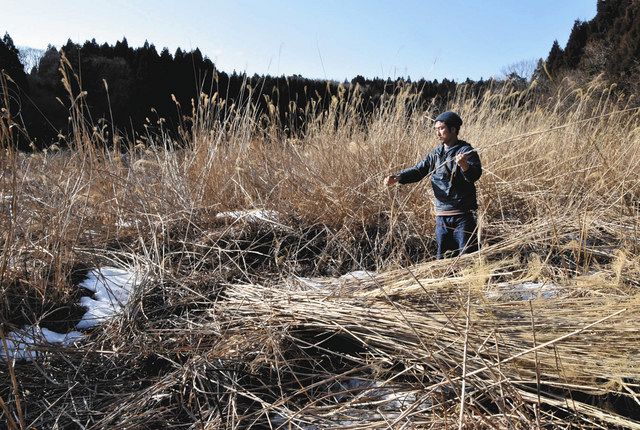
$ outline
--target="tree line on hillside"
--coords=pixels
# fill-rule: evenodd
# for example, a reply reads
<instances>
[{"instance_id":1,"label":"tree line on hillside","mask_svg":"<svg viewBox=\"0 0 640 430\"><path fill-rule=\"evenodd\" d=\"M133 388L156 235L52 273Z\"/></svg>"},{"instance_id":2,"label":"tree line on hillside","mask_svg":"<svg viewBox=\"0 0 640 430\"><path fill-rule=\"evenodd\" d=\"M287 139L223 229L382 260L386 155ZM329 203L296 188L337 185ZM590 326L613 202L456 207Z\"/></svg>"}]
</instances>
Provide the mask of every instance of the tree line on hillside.
<instances>
[{"instance_id":1,"label":"tree line on hillside","mask_svg":"<svg viewBox=\"0 0 640 430\"><path fill-rule=\"evenodd\" d=\"M180 123L188 129L193 103L197 103L201 94L215 95L229 106L250 103L260 112L269 112L274 106L280 130L289 135L304 133L307 106L313 104L317 111L328 110L334 96L358 94L358 113L364 119L390 95L409 90L413 96L409 108L423 108L434 103L440 108L454 93L458 84L452 80L420 80L412 82L410 78L389 79L356 77L344 82L308 79L301 76L249 76L243 73L221 71L197 49L188 52L179 48L172 54L165 47L159 52L153 44L146 43L141 47L129 47L126 38L111 45L93 40L78 44L70 40L59 49L50 46L27 74L20 60L20 53L7 33L0 41L0 66L11 78L0 91L2 102L16 121L24 124L25 134L14 131L17 145L24 149L35 146L42 148L69 134L69 98L61 77L61 52L65 56L75 75L68 80L74 95L83 92L89 124L108 124L107 130L127 137L131 141L163 119L169 132L176 132ZM633 0L597 0L597 15L590 21L576 21L565 48L561 48L557 41L552 46L546 61L540 60L532 78L537 81L536 94L542 94L567 76L587 80L602 73L622 90L632 94L640 88L638 77L640 52L640 2ZM513 69L503 80L466 80L467 91L481 98L486 89L508 83L518 89L527 88L527 77Z\"/></svg>"},{"instance_id":2,"label":"tree line on hillside","mask_svg":"<svg viewBox=\"0 0 640 430\"><path fill-rule=\"evenodd\" d=\"M308 79L299 75L273 77L221 71L197 49L188 52L179 48L172 55L166 47L159 52L153 44L146 43L141 47L129 47L126 38L111 45L87 41L82 45L69 41L59 49L50 46L28 74L19 60L19 52L7 33L0 41L0 65L15 83L10 90L14 114L18 111L28 133L28 138L22 137L20 141L23 147L29 144L44 147L68 133L69 97L61 78L61 53L63 52L75 75L69 79L74 94L86 92L84 99L94 125L102 117L115 127L119 134L133 137L161 118L165 119L169 129L175 130L178 122L191 115L192 101L197 101L201 93L212 95L216 93L228 105L251 102L261 111L268 111L268 102L277 107L280 125L290 134L304 131L305 107L314 102L317 110L327 110L333 97L358 87L361 113L364 117L380 104L385 95L391 95L410 85L417 99L414 106L420 106L438 99L445 100L454 93L457 84L454 80L431 81L423 79L413 82L410 78L390 79L355 77L350 81L342 82ZM491 81L467 81L472 91L481 92Z\"/></svg>"},{"instance_id":3,"label":"tree line on hillside","mask_svg":"<svg viewBox=\"0 0 640 430\"><path fill-rule=\"evenodd\" d=\"M591 21L575 21L566 45L563 49L556 40L553 44L545 62L540 62L535 75L540 78L555 79L569 75L582 80L587 80L603 73L608 81L617 83L622 91L631 94L640 89L640 80L637 75L640 70L640 3L636 0L597 0L597 14Z\"/></svg>"}]
</instances>

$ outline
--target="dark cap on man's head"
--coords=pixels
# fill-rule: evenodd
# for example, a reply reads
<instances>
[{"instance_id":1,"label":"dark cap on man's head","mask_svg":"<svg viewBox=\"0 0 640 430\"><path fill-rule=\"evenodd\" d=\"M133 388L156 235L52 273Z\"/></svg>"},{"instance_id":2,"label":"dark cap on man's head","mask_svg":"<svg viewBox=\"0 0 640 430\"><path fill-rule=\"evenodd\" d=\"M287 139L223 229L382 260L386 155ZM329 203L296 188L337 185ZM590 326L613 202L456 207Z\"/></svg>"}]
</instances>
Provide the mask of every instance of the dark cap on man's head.
<instances>
[{"instance_id":1,"label":"dark cap on man's head","mask_svg":"<svg viewBox=\"0 0 640 430\"><path fill-rule=\"evenodd\" d=\"M435 121L438 122L438 121L443 122L449 127L453 127L459 130L463 122L459 115L451 111L445 111L436 117Z\"/></svg>"}]
</instances>

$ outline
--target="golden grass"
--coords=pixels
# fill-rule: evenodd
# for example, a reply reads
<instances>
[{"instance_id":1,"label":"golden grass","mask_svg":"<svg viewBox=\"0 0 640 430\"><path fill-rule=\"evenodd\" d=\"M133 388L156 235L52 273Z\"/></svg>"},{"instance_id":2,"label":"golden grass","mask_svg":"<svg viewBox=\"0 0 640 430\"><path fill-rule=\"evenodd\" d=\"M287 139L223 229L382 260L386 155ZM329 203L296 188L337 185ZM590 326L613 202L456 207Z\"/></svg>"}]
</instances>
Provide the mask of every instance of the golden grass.
<instances>
[{"instance_id":1,"label":"golden grass","mask_svg":"<svg viewBox=\"0 0 640 430\"><path fill-rule=\"evenodd\" d=\"M275 106L262 113L249 103L251 90L231 107L217 95L202 97L191 113L193 128L173 138L158 120L159 132L128 143L126 156L106 149L107 135L86 125L84 100L68 87L73 131L68 148L27 154L13 150L12 118L3 115L1 126L0 188L2 336L21 324L51 321L46 315L78 301L74 285L87 268L106 263L144 267L150 277L124 315L92 333L88 342L71 349L48 348L42 360L31 364L5 363L0 369L0 418L11 428L63 426L150 428L171 426L185 428L535 428L638 428L640 330L639 326L640 112L600 81L580 88L566 82L552 95L500 85L475 98L462 86L447 106L465 119L461 137L478 149L485 169L479 187L483 250L453 260L433 261L433 223L428 183L388 189L382 185L383 177L419 160L435 143L430 123L436 108L421 109L411 86L401 88L361 122L358 90L343 88L326 113L313 104L302 108L308 128L296 137L284 135ZM524 281L555 285L556 295L524 302L501 293ZM265 208L279 213L275 223L215 218L221 211ZM319 276L327 287L317 290L295 280L297 276ZM368 278L330 278L355 269L376 271ZM64 80L70 82L71 70L63 63Z\"/></svg>"}]
</instances>

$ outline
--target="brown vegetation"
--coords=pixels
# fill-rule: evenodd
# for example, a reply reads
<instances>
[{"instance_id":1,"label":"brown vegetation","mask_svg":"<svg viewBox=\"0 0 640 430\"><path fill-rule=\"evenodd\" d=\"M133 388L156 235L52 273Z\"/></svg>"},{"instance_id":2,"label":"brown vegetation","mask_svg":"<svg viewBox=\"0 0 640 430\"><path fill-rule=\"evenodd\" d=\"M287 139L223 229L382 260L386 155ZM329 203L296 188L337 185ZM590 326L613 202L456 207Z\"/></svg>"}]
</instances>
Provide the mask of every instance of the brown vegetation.
<instances>
[{"instance_id":1,"label":"brown vegetation","mask_svg":"<svg viewBox=\"0 0 640 430\"><path fill-rule=\"evenodd\" d=\"M52 314L77 302L76 283L89 268L106 263L141 268L148 276L124 315L95 330L88 340L73 348L46 348L34 363L3 363L0 367L0 418L11 428L250 428L591 428L616 427L640 428L639 328L640 115L599 81L580 88L565 82L555 95L539 97L532 88L518 93L505 85L478 98L467 95L462 85L449 106L465 119L461 136L479 149L485 170L479 185L482 251L453 260L434 261L431 234L434 221L426 184L389 189L382 186L382 177L418 160L434 143L430 111L416 110L410 91L400 90L363 122L359 121L357 91L344 91L324 113L307 106L307 134L294 139L281 134L276 112L258 112L249 104L232 106L205 96L194 106L191 131L177 143L161 131L124 144L126 155L106 149L102 135L88 123L82 95L70 94L70 116L74 124L73 148L25 154L12 149L10 127L18 128L4 110L1 127L0 196L3 253L0 262L3 334L23 324L53 323ZM508 293L525 280L554 285L554 295L523 302ZM270 221L216 217L221 211L263 209L279 214ZM331 278L359 268L374 271L368 278ZM323 277L326 287L319 290L299 281L302 276Z\"/></svg>"}]
</instances>

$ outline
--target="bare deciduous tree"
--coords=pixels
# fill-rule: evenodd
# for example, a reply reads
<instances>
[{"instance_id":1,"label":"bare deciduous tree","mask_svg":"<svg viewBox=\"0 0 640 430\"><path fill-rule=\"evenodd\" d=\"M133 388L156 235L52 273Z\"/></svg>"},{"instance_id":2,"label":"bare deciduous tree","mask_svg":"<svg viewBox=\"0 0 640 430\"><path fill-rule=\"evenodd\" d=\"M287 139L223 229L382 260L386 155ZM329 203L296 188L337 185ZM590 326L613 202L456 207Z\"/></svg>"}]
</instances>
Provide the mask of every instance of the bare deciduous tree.
<instances>
[{"instance_id":1,"label":"bare deciduous tree","mask_svg":"<svg viewBox=\"0 0 640 430\"><path fill-rule=\"evenodd\" d=\"M537 63L538 59L529 59L525 60L521 60L506 66L501 69L501 73L503 78L516 77L524 78L526 80L530 80L536 68Z\"/></svg>"}]
</instances>

